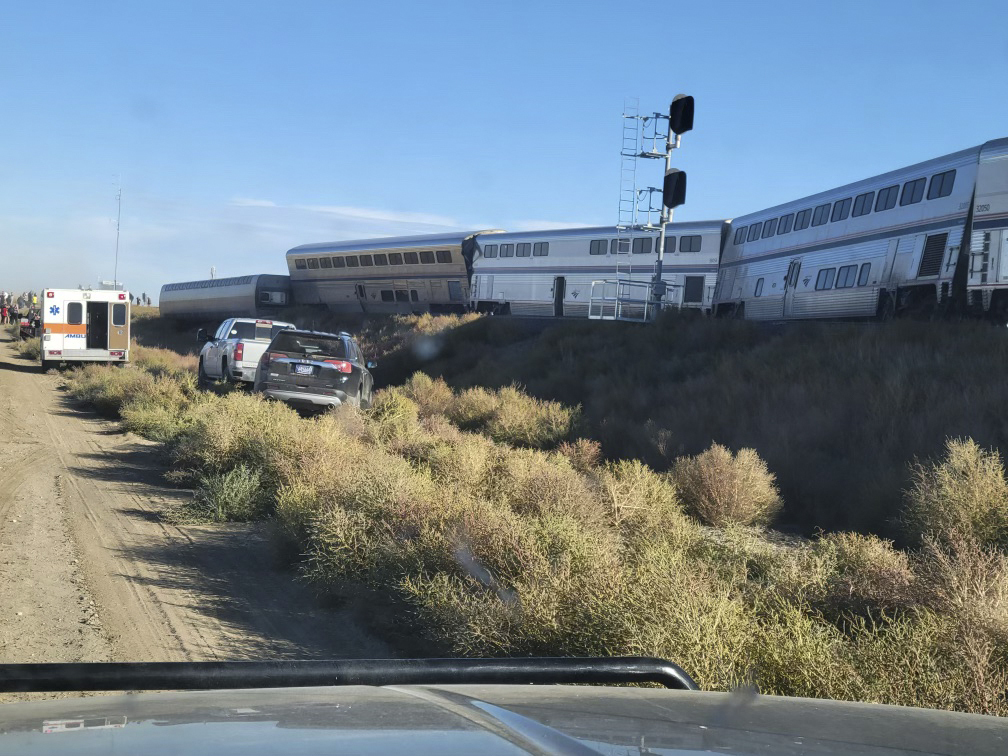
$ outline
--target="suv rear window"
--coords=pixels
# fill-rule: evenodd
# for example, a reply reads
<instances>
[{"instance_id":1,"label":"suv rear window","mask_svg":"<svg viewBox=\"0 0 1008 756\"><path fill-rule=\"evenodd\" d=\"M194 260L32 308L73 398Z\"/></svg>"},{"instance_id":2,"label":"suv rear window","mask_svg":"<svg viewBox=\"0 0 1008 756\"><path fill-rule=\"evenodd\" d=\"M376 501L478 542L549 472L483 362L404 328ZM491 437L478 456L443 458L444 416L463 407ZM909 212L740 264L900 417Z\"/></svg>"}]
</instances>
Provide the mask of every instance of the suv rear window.
<instances>
[{"instance_id":1,"label":"suv rear window","mask_svg":"<svg viewBox=\"0 0 1008 756\"><path fill-rule=\"evenodd\" d=\"M270 350L280 351L288 354L309 357L323 357L346 358L346 350L343 340L338 337L328 337L301 333L287 330L276 336L270 346Z\"/></svg>"}]
</instances>

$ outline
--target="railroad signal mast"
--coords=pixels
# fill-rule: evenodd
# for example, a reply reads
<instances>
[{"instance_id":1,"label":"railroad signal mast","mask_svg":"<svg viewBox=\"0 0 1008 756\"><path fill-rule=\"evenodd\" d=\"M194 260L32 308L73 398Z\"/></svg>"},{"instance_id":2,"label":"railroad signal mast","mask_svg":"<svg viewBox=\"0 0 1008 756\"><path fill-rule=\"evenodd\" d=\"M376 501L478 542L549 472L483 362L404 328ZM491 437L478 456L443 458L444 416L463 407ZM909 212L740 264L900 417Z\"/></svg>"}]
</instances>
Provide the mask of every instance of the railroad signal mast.
<instances>
[{"instance_id":1,"label":"railroad signal mast","mask_svg":"<svg viewBox=\"0 0 1008 756\"><path fill-rule=\"evenodd\" d=\"M635 109L624 108L624 136L621 154L623 160L622 179L625 184L628 177L634 185L629 193L626 186L621 185L618 252L632 252L630 239L623 243L622 237L625 231L632 237L635 230L659 231L658 255L651 284L651 297L657 303L661 302L667 292L662 276L666 227L672 221L674 209L685 202L686 188L686 173L672 167L672 151L680 147L682 134L692 130L694 118L694 97L679 93L672 101L667 115L656 112L647 116L638 115ZM636 162L637 158L665 160L663 188L649 187L636 190ZM639 132L643 143L650 141L650 149L637 149L636 137ZM654 207L653 198L655 194L661 194L661 205ZM632 121L633 140L626 136L631 128ZM651 221L656 214L658 218L657 226ZM659 149L664 141L664 150Z\"/></svg>"}]
</instances>

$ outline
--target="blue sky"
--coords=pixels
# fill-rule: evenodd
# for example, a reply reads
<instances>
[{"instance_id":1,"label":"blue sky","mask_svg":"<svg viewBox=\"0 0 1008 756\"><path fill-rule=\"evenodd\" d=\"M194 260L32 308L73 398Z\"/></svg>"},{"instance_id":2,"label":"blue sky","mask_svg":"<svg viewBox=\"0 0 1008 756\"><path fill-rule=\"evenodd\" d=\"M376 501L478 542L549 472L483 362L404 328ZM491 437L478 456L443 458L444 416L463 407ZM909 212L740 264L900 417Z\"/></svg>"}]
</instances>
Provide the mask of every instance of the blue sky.
<instances>
[{"instance_id":1,"label":"blue sky","mask_svg":"<svg viewBox=\"0 0 1008 756\"><path fill-rule=\"evenodd\" d=\"M1008 134L1008 39L1002 2L690 3L499 3L171 2L5 3L0 16L0 288L90 285L113 275L117 181L121 175L123 202L118 276L134 291L155 295L162 282L207 277L212 264L220 275L285 271L283 252L299 243L482 227L516 230L561 225L616 223L621 117L624 96L638 96L643 110L663 110L678 91L696 96L697 120L674 161L689 174L689 194L678 220L731 217ZM657 186L661 166L642 166Z\"/></svg>"}]
</instances>

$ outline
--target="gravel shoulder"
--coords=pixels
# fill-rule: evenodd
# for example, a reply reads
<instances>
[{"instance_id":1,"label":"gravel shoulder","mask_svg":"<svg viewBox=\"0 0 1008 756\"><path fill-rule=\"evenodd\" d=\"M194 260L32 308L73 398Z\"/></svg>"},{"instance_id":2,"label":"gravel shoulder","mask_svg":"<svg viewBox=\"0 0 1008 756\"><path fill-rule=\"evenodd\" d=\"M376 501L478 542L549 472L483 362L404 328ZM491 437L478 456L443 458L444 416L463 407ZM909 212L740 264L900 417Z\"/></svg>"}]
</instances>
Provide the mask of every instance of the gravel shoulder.
<instances>
[{"instance_id":1,"label":"gravel shoulder","mask_svg":"<svg viewBox=\"0 0 1008 756\"><path fill-rule=\"evenodd\" d=\"M266 525L180 526L164 522L159 513L191 494L163 484L164 465L154 444L121 432L117 425L75 408L61 390L57 376L41 374L37 366L16 356L5 334L0 341L0 440L0 663L71 661L169 661L288 658L370 658L393 656L385 643L369 635L357 608L324 608L308 588L283 567ZM0 702L26 698L0 694Z\"/></svg>"}]
</instances>

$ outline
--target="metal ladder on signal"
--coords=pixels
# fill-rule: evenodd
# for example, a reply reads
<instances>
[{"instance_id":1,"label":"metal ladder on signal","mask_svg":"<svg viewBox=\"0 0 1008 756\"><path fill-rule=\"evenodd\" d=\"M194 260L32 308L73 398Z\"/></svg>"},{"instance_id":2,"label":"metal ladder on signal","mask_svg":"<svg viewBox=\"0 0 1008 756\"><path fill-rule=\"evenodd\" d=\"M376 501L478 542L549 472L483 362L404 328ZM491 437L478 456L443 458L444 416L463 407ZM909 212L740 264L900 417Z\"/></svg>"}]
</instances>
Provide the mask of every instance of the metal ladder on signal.
<instances>
[{"instance_id":1,"label":"metal ladder on signal","mask_svg":"<svg viewBox=\"0 0 1008 756\"><path fill-rule=\"evenodd\" d=\"M640 144L641 122L639 116L639 98L627 97L624 102L622 130L619 207L617 229L616 268L616 279L620 280L621 276L632 277L632 241L635 229L638 224L638 206L636 170Z\"/></svg>"}]
</instances>

